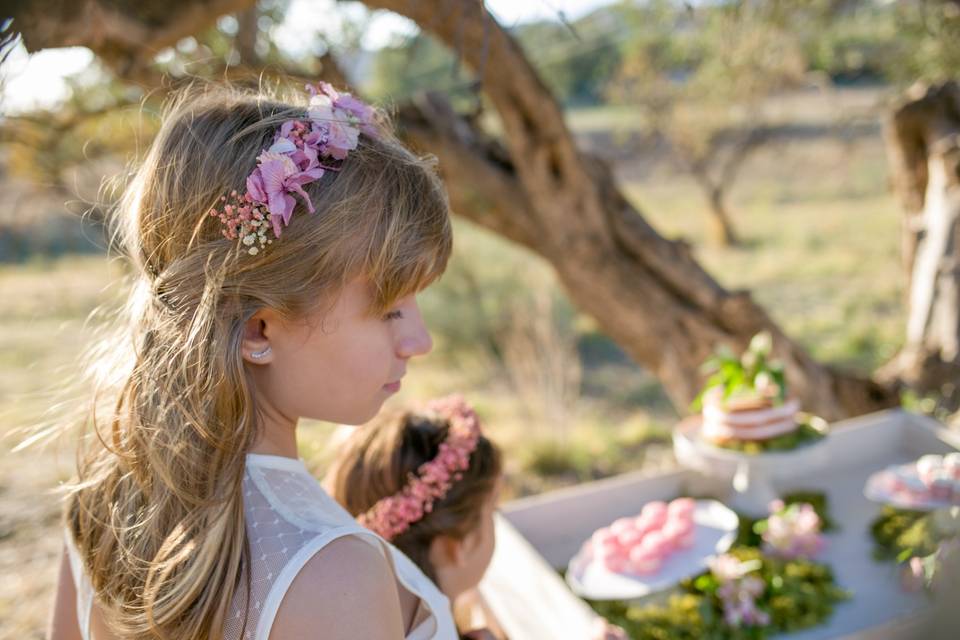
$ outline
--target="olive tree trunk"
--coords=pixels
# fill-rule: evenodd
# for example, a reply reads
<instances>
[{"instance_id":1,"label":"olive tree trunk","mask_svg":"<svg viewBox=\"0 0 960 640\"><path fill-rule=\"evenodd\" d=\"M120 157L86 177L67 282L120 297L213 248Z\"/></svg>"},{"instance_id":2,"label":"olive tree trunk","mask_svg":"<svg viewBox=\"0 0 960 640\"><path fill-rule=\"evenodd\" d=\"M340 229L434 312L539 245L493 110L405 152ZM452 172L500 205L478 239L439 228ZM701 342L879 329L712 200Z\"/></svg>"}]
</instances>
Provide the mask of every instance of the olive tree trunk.
<instances>
[{"instance_id":1,"label":"olive tree trunk","mask_svg":"<svg viewBox=\"0 0 960 640\"><path fill-rule=\"evenodd\" d=\"M942 396L946 407L954 411L960 406L957 384L960 379L960 83L948 82L937 86L914 88L904 102L892 111L885 124L885 132L894 185L904 210L902 226L902 257L905 275L908 317L904 347L881 373L889 378L898 378L920 393L935 393Z\"/></svg>"},{"instance_id":2,"label":"olive tree trunk","mask_svg":"<svg viewBox=\"0 0 960 640\"><path fill-rule=\"evenodd\" d=\"M808 409L830 420L868 412L896 403L894 388L820 364L782 331L746 291L726 291L695 261L685 243L662 238L620 191L607 164L579 150L557 104L513 38L492 19L480 0L365 0L370 8L390 10L410 18L456 51L478 75L504 126L503 147L485 138L477 129L445 108L441 100L423 101L418 121L402 122L411 139L419 138L423 148L437 154L450 188L454 212L530 249L551 263L576 306L596 319L602 329L636 361L656 375L679 411L684 412L702 384L699 366L720 343L741 350L755 333L764 329L772 333L776 355L784 361L793 390ZM75 12L69 24L60 23L59 2L47 0L22 5L19 27L30 50L70 44L89 46L122 75L149 67L150 58L160 49L210 24L226 11L242 11L253 4L253 0L192 2L185 0L148 0L138 3L115 3L108 0L86 0L85 7L100 6L95 26Z\"/></svg>"}]
</instances>

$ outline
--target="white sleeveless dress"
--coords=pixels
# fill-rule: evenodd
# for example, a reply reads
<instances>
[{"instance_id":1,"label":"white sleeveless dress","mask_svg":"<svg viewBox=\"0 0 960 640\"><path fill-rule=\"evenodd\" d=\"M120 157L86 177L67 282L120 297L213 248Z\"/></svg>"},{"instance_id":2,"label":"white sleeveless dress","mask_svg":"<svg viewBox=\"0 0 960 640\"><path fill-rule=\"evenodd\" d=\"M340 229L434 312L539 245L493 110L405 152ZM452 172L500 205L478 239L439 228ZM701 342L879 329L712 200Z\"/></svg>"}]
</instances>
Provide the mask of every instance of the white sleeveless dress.
<instances>
[{"instance_id":1,"label":"white sleeveless dress","mask_svg":"<svg viewBox=\"0 0 960 640\"><path fill-rule=\"evenodd\" d=\"M414 620L419 622L406 636L407 640L457 640L458 636L453 620L449 601L408 557L378 536L356 523L355 519L325 492L319 483L307 470L302 460L270 455L248 454L244 482L244 501L247 531L251 552L249 608L245 630L241 634L246 598L245 589L240 590L234 600L224 630L224 640L267 640L282 598L305 563L331 541L351 534L368 542L383 553L393 567L399 583L420 599ZM66 541L77 593L78 622L83 640L90 640L89 623L93 597L92 587L71 537L67 534Z\"/></svg>"}]
</instances>

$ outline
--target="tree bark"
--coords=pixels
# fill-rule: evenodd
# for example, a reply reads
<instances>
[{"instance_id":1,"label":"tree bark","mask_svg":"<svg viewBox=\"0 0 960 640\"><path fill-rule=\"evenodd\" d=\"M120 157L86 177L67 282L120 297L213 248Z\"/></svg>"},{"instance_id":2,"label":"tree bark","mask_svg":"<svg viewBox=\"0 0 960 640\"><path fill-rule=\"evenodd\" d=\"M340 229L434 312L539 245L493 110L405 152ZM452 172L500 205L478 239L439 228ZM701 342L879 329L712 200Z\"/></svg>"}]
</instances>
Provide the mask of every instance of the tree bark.
<instances>
[{"instance_id":1,"label":"tree bark","mask_svg":"<svg viewBox=\"0 0 960 640\"><path fill-rule=\"evenodd\" d=\"M784 362L791 385L807 409L832 420L893 405L897 401L893 388L819 364L785 335L745 291L726 291L698 265L684 243L661 238L619 191L607 164L578 150L558 106L514 40L486 12L480 0L366 0L370 8L388 9L410 18L451 47L477 72L483 87L503 121L506 155L478 138L476 130L450 114L441 125L436 101L428 106L417 133L427 142L423 147L437 154L447 178L455 212L531 249L553 265L573 301L638 362L658 376L677 409L684 412L701 387L700 365L719 343L742 350L757 331L768 330L773 335L776 355ZM189 20L180 18L179 7L201 5L183 0L151 1L136 6L163 7L164 24L140 27L162 33L166 42L188 35L199 28L194 12ZM69 43L110 51L110 37L79 42L75 32L68 38L62 28L57 33ZM215 20L225 0L206 2L209 24ZM127 56L144 56L144 48L126 48ZM236 0L229 10L238 11L253 3ZM139 59L126 63L128 69L145 64ZM28 47L38 41L24 33ZM48 36L41 46L56 46ZM124 17L138 22L137 14Z\"/></svg>"},{"instance_id":2,"label":"tree bark","mask_svg":"<svg viewBox=\"0 0 960 640\"><path fill-rule=\"evenodd\" d=\"M505 142L530 208L523 216L537 231L532 249L550 261L575 303L596 318L603 329L637 361L657 374L677 408L683 411L700 388L699 366L719 342L741 350L755 333L766 328L774 335L777 355L785 362L793 389L810 409L831 419L865 412L895 403L894 391L867 380L843 374L814 361L803 349L787 338L746 292L727 292L694 261L685 245L661 238L619 191L606 164L578 151L558 106L512 38L488 16L478 1L410 2L403 0L366 0L368 6L391 10L412 19L452 48L460 47L465 61L478 72L484 90L502 118ZM437 4L444 9L443 20L437 18Z\"/></svg>"},{"instance_id":3,"label":"tree bark","mask_svg":"<svg viewBox=\"0 0 960 640\"><path fill-rule=\"evenodd\" d=\"M889 378L897 377L920 393L942 394L945 408L956 411L960 406L957 383L960 378L960 84L950 82L923 89L914 88L905 102L895 109L887 119L885 131L894 184L904 210L903 235L903 263L908 276L908 318L905 346L880 373Z\"/></svg>"}]
</instances>

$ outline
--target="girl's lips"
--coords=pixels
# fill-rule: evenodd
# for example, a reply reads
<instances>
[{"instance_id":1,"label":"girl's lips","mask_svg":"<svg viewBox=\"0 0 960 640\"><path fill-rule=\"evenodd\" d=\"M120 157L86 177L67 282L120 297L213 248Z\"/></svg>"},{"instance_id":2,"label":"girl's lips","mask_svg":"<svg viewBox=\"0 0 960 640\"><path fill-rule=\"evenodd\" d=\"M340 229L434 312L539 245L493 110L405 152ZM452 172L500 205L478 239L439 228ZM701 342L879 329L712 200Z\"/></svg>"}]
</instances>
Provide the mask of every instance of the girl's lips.
<instances>
[{"instance_id":1,"label":"girl's lips","mask_svg":"<svg viewBox=\"0 0 960 640\"><path fill-rule=\"evenodd\" d=\"M401 386L401 381L395 381L397 382L390 383L383 386L384 389L392 393L398 392Z\"/></svg>"}]
</instances>

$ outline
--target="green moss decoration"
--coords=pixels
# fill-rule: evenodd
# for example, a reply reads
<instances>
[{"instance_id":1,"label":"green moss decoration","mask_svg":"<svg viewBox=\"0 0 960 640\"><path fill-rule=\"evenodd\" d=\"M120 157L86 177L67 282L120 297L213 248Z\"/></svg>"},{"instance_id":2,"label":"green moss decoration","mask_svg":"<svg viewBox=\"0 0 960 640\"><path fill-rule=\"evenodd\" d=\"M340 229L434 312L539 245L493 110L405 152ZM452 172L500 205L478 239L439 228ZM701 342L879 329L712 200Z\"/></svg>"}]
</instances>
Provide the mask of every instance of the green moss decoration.
<instances>
[{"instance_id":1,"label":"green moss decoration","mask_svg":"<svg viewBox=\"0 0 960 640\"><path fill-rule=\"evenodd\" d=\"M875 543L873 555L877 560L905 560L912 556L927 556L935 551L940 540L932 528L932 513L902 509L885 505L875 520L871 523L870 530Z\"/></svg>"},{"instance_id":2,"label":"green moss decoration","mask_svg":"<svg viewBox=\"0 0 960 640\"><path fill-rule=\"evenodd\" d=\"M715 592L719 585L708 571L680 584L679 593L671 594L664 604L638 605L620 601L606 602L587 601L597 613L625 629L633 640L673 640L700 639L732 640L761 639L776 634L808 628L822 623L830 617L836 604L848 598L849 594L836 585L830 567L806 560L782 560L765 555L755 548L737 547L729 552L742 561L757 560L761 564L757 574L767 585L766 593L758 600L759 607L769 612L772 623L766 627L731 628L724 623L721 603Z\"/></svg>"},{"instance_id":3,"label":"green moss decoration","mask_svg":"<svg viewBox=\"0 0 960 640\"><path fill-rule=\"evenodd\" d=\"M632 640L759 640L775 634L794 631L822 624L830 617L836 604L849 598L850 594L836 584L832 571L828 566L804 559L785 560L766 555L758 548L762 541L754 528L757 521L740 515L741 526L738 538L729 552L742 561L758 561L759 567L755 574L766 583L766 591L756 604L771 615L771 624L766 627L731 628L724 622L722 604L716 593L719 585L711 573L707 571L681 583L675 591L654 604L637 604L625 601L586 601L596 612L611 622L624 628ZM829 518L827 496L818 492L796 492L782 496L785 504L809 502L821 518L824 532L836 529L836 524Z\"/></svg>"}]
</instances>

